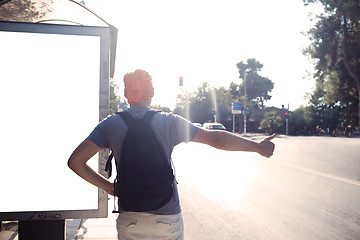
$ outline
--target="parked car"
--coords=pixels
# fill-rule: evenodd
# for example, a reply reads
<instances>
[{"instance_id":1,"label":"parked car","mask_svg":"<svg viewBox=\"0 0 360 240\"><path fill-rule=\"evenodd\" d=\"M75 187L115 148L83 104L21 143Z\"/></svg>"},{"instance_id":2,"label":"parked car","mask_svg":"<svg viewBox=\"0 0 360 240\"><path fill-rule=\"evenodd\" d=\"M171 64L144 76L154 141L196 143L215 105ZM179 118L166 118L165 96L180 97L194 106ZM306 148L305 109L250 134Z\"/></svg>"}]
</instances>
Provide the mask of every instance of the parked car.
<instances>
[{"instance_id":1,"label":"parked car","mask_svg":"<svg viewBox=\"0 0 360 240\"><path fill-rule=\"evenodd\" d=\"M226 128L220 123L204 123L203 126L203 128L210 130L226 130Z\"/></svg>"},{"instance_id":2,"label":"parked car","mask_svg":"<svg viewBox=\"0 0 360 240\"><path fill-rule=\"evenodd\" d=\"M191 123L194 125L200 128L202 128L202 124L198 123Z\"/></svg>"}]
</instances>

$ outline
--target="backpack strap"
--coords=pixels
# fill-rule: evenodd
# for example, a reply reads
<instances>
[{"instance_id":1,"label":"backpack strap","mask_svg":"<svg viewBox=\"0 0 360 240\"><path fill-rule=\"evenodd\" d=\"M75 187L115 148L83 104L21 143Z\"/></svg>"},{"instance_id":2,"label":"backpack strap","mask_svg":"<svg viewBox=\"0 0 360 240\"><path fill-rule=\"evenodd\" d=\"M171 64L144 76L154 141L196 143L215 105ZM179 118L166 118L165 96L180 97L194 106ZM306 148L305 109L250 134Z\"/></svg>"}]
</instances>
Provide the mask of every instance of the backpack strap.
<instances>
[{"instance_id":1,"label":"backpack strap","mask_svg":"<svg viewBox=\"0 0 360 240\"><path fill-rule=\"evenodd\" d=\"M116 112L124 121L127 126L130 127L132 126L134 119L128 111L124 111L120 112ZM105 170L108 174L108 178L110 178L112 174L112 166L111 162L114 155L113 156L113 152L112 151L108 158L105 166ZM147 124L149 124L153 116L158 112L160 112L161 111L149 110L151 111L146 112L142 119Z\"/></svg>"},{"instance_id":2,"label":"backpack strap","mask_svg":"<svg viewBox=\"0 0 360 240\"><path fill-rule=\"evenodd\" d=\"M153 116L158 112L161 112L159 111L149 110L151 111L146 112L142 119L142 120L148 124L149 124Z\"/></svg>"},{"instance_id":3,"label":"backpack strap","mask_svg":"<svg viewBox=\"0 0 360 240\"><path fill-rule=\"evenodd\" d=\"M112 151L108 158L105 166L105 170L108 174L107 178L110 178L112 174L112 166L111 161L113 157L113 153Z\"/></svg>"},{"instance_id":4,"label":"backpack strap","mask_svg":"<svg viewBox=\"0 0 360 240\"><path fill-rule=\"evenodd\" d=\"M125 123L128 127L132 125L134 120L134 119L130 114L128 111L124 111L120 112L116 112L116 114L117 114L123 119ZM111 162L114 156L112 151L108 158L105 166L105 170L108 174L108 178L110 178L112 174L112 164Z\"/></svg>"},{"instance_id":5,"label":"backpack strap","mask_svg":"<svg viewBox=\"0 0 360 240\"><path fill-rule=\"evenodd\" d=\"M118 114L124 121L128 127L131 127L132 123L133 123L134 119L128 111L121 111L123 112L119 112L115 113Z\"/></svg>"}]
</instances>

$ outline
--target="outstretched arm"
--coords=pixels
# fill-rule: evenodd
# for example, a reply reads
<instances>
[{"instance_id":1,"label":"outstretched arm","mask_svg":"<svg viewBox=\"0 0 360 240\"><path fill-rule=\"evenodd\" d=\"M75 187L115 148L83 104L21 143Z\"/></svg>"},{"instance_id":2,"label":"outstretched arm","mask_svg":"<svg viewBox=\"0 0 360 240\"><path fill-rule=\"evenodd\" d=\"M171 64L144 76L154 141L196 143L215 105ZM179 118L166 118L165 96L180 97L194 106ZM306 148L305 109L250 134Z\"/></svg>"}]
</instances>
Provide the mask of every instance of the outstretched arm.
<instances>
[{"instance_id":1,"label":"outstretched arm","mask_svg":"<svg viewBox=\"0 0 360 240\"><path fill-rule=\"evenodd\" d=\"M192 141L206 144L219 149L231 151L243 151L254 152L258 153L263 156L268 157L272 156L275 146L271 141L275 136L275 134L271 135L271 136L264 139L259 143L254 141L248 140L237 135L226 131L214 130L199 129Z\"/></svg>"},{"instance_id":2,"label":"outstretched arm","mask_svg":"<svg viewBox=\"0 0 360 240\"><path fill-rule=\"evenodd\" d=\"M101 150L95 143L88 139L85 139L75 150L70 157L68 161L68 165L70 169L71 169L77 174L84 179L90 183L104 190L110 194L110 195L114 195L114 184L109 181L105 178L96 172L90 167L87 165L87 161L98 152Z\"/></svg>"}]
</instances>

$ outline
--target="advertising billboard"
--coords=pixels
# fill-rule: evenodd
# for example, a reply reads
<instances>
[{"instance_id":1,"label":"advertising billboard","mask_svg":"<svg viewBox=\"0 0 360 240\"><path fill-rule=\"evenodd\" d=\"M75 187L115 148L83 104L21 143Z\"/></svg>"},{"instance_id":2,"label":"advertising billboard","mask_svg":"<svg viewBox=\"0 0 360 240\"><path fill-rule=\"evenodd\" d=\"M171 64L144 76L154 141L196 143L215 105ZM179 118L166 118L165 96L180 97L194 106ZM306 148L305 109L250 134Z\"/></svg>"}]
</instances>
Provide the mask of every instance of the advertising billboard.
<instances>
[{"instance_id":1,"label":"advertising billboard","mask_svg":"<svg viewBox=\"0 0 360 240\"><path fill-rule=\"evenodd\" d=\"M92 129L108 114L109 94L109 59L110 37L109 28L105 27L58 25L31 23L0 22L0 67L0 123L1 131L0 146L1 150L0 161L0 179L1 187L0 210L0 220L45 220L102 217L107 217L107 193L91 185L79 177L68 168L67 161L73 151L89 134ZM107 153L103 150L88 162L91 167L103 174Z\"/></svg>"}]
</instances>

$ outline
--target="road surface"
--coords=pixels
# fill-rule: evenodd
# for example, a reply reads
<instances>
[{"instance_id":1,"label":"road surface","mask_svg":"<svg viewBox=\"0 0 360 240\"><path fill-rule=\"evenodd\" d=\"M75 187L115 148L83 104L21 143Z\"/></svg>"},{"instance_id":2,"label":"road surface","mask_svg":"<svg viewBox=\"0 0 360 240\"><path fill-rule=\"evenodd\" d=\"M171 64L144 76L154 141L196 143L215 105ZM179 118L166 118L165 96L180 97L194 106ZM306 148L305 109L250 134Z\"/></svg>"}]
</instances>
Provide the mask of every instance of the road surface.
<instances>
[{"instance_id":1,"label":"road surface","mask_svg":"<svg viewBox=\"0 0 360 240\"><path fill-rule=\"evenodd\" d=\"M214 149L208 146L196 143L181 144L174 149L173 160L175 165L185 225L185 239L204 240L262 239L271 240L312 240L347 239L360 240L360 138L306 137L294 137L280 136L275 139L276 149L273 157L269 159L264 158L253 153L229 152Z\"/></svg>"}]
</instances>

